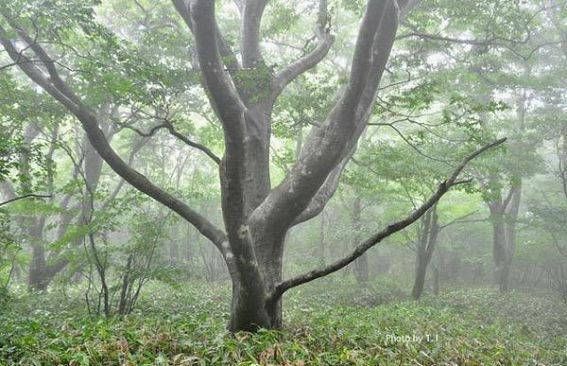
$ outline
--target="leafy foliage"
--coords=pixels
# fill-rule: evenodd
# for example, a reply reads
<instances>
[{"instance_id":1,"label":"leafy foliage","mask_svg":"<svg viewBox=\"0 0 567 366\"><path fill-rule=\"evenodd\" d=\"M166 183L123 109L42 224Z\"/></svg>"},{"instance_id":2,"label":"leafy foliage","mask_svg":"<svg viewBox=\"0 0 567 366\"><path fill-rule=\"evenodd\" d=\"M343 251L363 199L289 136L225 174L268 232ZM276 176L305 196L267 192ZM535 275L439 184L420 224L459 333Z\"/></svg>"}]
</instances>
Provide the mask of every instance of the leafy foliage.
<instances>
[{"instance_id":1,"label":"leafy foliage","mask_svg":"<svg viewBox=\"0 0 567 366\"><path fill-rule=\"evenodd\" d=\"M162 286L153 285L151 295L145 296L137 310L122 321L85 318L77 307L56 293L39 303L35 299L20 295L15 306L1 315L0 356L9 364L76 365L120 363L130 364L209 365L233 364L244 365L384 365L421 363L425 365L444 364L552 364L559 365L567 362L565 310L553 301L517 293L500 296L487 290L472 290L447 293L439 298L427 298L423 304L401 301L370 308L352 304L337 304L323 294L306 291L290 297L286 316L292 325L286 331L262 331L257 334L239 333L233 336L226 334L224 324L227 315L224 301L228 295L228 288L208 285L193 285L180 294ZM361 294L345 288L352 300ZM378 288L377 293L386 289Z\"/></svg>"}]
</instances>

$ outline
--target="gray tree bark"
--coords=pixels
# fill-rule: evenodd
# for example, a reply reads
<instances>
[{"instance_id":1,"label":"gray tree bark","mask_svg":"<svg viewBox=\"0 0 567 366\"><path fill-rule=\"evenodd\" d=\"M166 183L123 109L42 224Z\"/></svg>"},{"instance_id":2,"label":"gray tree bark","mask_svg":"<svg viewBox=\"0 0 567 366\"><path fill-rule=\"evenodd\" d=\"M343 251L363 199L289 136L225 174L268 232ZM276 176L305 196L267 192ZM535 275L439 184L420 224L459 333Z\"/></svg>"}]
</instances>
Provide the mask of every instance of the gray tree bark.
<instances>
[{"instance_id":1,"label":"gray tree bark","mask_svg":"<svg viewBox=\"0 0 567 366\"><path fill-rule=\"evenodd\" d=\"M18 36L30 48L22 53L14 44L5 30L0 26L0 41L7 53L27 76L68 109L80 122L92 145L105 162L128 183L180 215L218 248L227 265L233 284L230 331L254 331L260 328L279 328L282 324L282 296L287 290L344 268L386 237L406 227L417 220L453 186L467 163L486 150L504 142L500 140L473 153L462 162L425 203L403 219L390 225L361 243L346 257L321 268L287 280L282 280L282 260L286 234L292 226L317 215L324 207L334 192L341 172L370 118L379 84L392 48L400 16L406 12L408 4L415 5L416 1L369 0L358 34L348 82L325 119L309 133L296 162L281 184L273 188L269 179L269 151L272 108L281 92L297 77L315 66L325 57L334 41L327 26L326 0L320 0L320 11L315 31L319 43L312 51L274 74L264 61L260 46L260 23L268 0L243 0L238 2L241 16L240 46L241 66L222 35L215 19L215 0L173 0L174 6L194 35L202 83L224 132L225 151L219 168L224 226L223 231L178 198L157 186L133 168L116 153L100 128L97 116L61 78L55 63L48 53L11 22ZM41 69L29 58L28 54L39 61ZM242 82L247 76L253 76L253 82ZM13 17L3 14L9 23Z\"/></svg>"},{"instance_id":2,"label":"gray tree bark","mask_svg":"<svg viewBox=\"0 0 567 366\"><path fill-rule=\"evenodd\" d=\"M421 219L420 234L416 250L416 270L414 279L414 283L412 291L412 297L416 300L420 299L423 293L427 270L429 265L437 243L437 239L440 229L438 221L438 217L435 204Z\"/></svg>"},{"instance_id":3,"label":"gray tree bark","mask_svg":"<svg viewBox=\"0 0 567 366\"><path fill-rule=\"evenodd\" d=\"M366 252L358 258L353 262L354 268L354 273L357 280L361 285L365 285L369 280L369 273L368 256ZM360 197L356 197L353 202L352 215L352 223L354 231L354 242L356 243L360 241L362 237L361 212L362 211L361 198Z\"/></svg>"},{"instance_id":4,"label":"gray tree bark","mask_svg":"<svg viewBox=\"0 0 567 366\"><path fill-rule=\"evenodd\" d=\"M521 198L522 187L520 181L513 185L510 189L507 198L503 200L500 195L489 203L490 213L490 220L493 230L493 248L494 274L495 282L501 292L505 292L509 290L509 281L510 271L516 247L516 226Z\"/></svg>"}]
</instances>

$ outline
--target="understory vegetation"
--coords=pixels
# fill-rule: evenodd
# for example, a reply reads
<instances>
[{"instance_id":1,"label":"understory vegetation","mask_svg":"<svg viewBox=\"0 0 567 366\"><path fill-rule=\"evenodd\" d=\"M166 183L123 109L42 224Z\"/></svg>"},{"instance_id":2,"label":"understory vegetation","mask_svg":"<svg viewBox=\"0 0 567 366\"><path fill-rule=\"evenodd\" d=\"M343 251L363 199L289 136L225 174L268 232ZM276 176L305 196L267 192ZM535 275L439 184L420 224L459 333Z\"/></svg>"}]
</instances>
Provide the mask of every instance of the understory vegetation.
<instances>
[{"instance_id":1,"label":"understory vegetation","mask_svg":"<svg viewBox=\"0 0 567 366\"><path fill-rule=\"evenodd\" d=\"M149 283L147 291L134 311L125 317L108 319L87 316L83 303L66 296L78 289L69 289L67 295L60 291L54 291L39 298L22 291L14 293L9 306L0 314L0 357L2 365L287 365L565 365L567 361L567 309L555 298L542 294L538 296L517 291L501 294L489 289L449 290L437 297L428 296L418 303L397 295L403 292L383 281L374 282L364 289L356 289L347 283L338 284L331 278L318 287L307 286L289 295L284 315L287 326L284 330L263 330L257 333L240 332L232 335L225 330L229 314L227 305L230 292L229 284L184 283L182 292L165 284ZM332 296L323 289L338 286Z\"/></svg>"},{"instance_id":2,"label":"understory vegetation","mask_svg":"<svg viewBox=\"0 0 567 366\"><path fill-rule=\"evenodd\" d=\"M119 365L450 365L567 366L567 0L0 0L0 366Z\"/></svg>"}]
</instances>

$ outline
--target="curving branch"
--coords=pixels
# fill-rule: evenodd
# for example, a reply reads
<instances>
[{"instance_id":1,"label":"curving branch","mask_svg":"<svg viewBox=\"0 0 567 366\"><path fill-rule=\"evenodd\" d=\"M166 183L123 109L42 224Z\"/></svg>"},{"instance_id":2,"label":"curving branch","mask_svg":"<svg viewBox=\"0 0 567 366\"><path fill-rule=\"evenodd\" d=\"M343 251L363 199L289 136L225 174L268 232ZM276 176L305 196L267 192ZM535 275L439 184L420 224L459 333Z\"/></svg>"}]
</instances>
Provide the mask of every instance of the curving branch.
<instances>
[{"instance_id":1,"label":"curving branch","mask_svg":"<svg viewBox=\"0 0 567 366\"><path fill-rule=\"evenodd\" d=\"M272 101L276 100L278 96L282 93L286 86L299 76L317 65L325 58L334 42L334 37L330 34L330 30L327 26L328 21L327 8L327 0L320 0L319 7L319 15L315 31L318 42L317 46L310 52L287 66L276 75L272 83Z\"/></svg>"},{"instance_id":2,"label":"curving branch","mask_svg":"<svg viewBox=\"0 0 567 366\"><path fill-rule=\"evenodd\" d=\"M334 168L318 191L311 200L311 201L307 207L291 224L293 226L303 223L315 217L321 213L337 190L342 173L347 164L350 160L355 150L353 149L351 153L349 154Z\"/></svg>"},{"instance_id":3,"label":"curving branch","mask_svg":"<svg viewBox=\"0 0 567 366\"><path fill-rule=\"evenodd\" d=\"M434 194L426 201L405 218L389 225L384 229L370 237L360 244L347 256L327 266L292 278L281 282L269 296L269 302L276 301L288 290L297 286L310 282L339 270L351 263L371 248L393 234L400 231L415 222L441 199L444 194L448 192L450 188L459 183L457 179L468 163L486 151L495 147L505 142L507 138L503 138L485 146L466 157L454 170L444 182L440 183Z\"/></svg>"},{"instance_id":4,"label":"curving branch","mask_svg":"<svg viewBox=\"0 0 567 366\"><path fill-rule=\"evenodd\" d=\"M215 111L225 128L233 133L244 133L243 115L247 113L247 109L240 97L232 80L225 70L219 50L217 39L217 29L215 15L215 1L203 0L196 0L191 3L190 11L193 23L193 31L196 42L198 57L204 84L209 96L210 101Z\"/></svg>"},{"instance_id":5,"label":"curving branch","mask_svg":"<svg viewBox=\"0 0 567 366\"><path fill-rule=\"evenodd\" d=\"M420 155L430 160L439 162L445 164L449 165L448 161L444 159L440 159L429 155L425 153L418 147L407 138L395 125L396 121L387 123L385 122L368 123L369 126L385 126L389 127L395 131L398 136L409 146Z\"/></svg>"},{"instance_id":6,"label":"curving branch","mask_svg":"<svg viewBox=\"0 0 567 366\"><path fill-rule=\"evenodd\" d=\"M202 144L193 141L177 131L171 124L172 123L167 123L166 126L170 134L183 142L188 146L192 147L202 152L206 155L218 165L222 164L221 163L221 158L215 154L206 146Z\"/></svg>"},{"instance_id":7,"label":"curving branch","mask_svg":"<svg viewBox=\"0 0 567 366\"><path fill-rule=\"evenodd\" d=\"M57 71L55 64L55 60L52 59L38 42L36 38L29 36L26 31L22 28L6 13L2 13L3 16L7 21L10 26L16 30L16 32L38 58L41 64L46 70L49 76L50 82L57 88L64 92L69 99L76 103L80 102L79 98L70 90ZM18 62L18 60L14 60L14 62Z\"/></svg>"},{"instance_id":8,"label":"curving branch","mask_svg":"<svg viewBox=\"0 0 567 366\"><path fill-rule=\"evenodd\" d=\"M246 165L247 143L246 116L250 116L250 112L241 99L231 78L224 70L216 41L215 1L207 0L194 0L190 8L194 25L194 33L204 86L208 93L211 104L223 126L224 134L225 151L220 168L221 183L222 209L228 240L222 246L226 253L225 258L229 268L236 268L243 281L249 283L262 283L261 275L257 266L250 266L257 263L249 229L247 225L247 199L246 192L248 169ZM263 291L259 287L253 291ZM245 7L252 3L247 2Z\"/></svg>"},{"instance_id":9,"label":"curving branch","mask_svg":"<svg viewBox=\"0 0 567 366\"><path fill-rule=\"evenodd\" d=\"M6 205L23 199L32 198L50 198L53 196L49 195L31 194L27 194L25 195L13 198L3 202L0 202L0 206Z\"/></svg>"},{"instance_id":10,"label":"curving branch","mask_svg":"<svg viewBox=\"0 0 567 366\"><path fill-rule=\"evenodd\" d=\"M143 175L128 165L113 149L100 127L96 114L85 105L81 101L62 80L53 64L52 60L41 46L37 45L32 48L35 55L39 58L51 77L47 75L40 69L34 65L26 62L18 64L19 68L34 82L70 111L80 122L91 144L102 158L114 171L135 188L151 197L174 211L193 225L200 232L217 246L221 252L225 252L222 244L226 239L226 235L211 222L183 202L164 190L155 185ZM27 60L27 56L21 56L9 37L7 32L0 25L0 42L14 62L21 58Z\"/></svg>"},{"instance_id":11,"label":"curving branch","mask_svg":"<svg viewBox=\"0 0 567 366\"><path fill-rule=\"evenodd\" d=\"M161 129L167 129L170 134L180 140L188 146L196 149L202 152L206 155L218 165L221 163L221 158L219 157L206 146L202 144L193 141L181 133L177 131L173 125L170 121L166 120L166 121L151 128L149 132L144 132L137 128L132 126L126 125L120 125L123 127L129 129L133 131L137 134L143 137L150 137L154 135L158 131Z\"/></svg>"},{"instance_id":12,"label":"curving branch","mask_svg":"<svg viewBox=\"0 0 567 366\"><path fill-rule=\"evenodd\" d=\"M300 58L286 67L281 72L277 74L273 81L271 97L273 101L282 93L286 86L302 74L316 66L326 57L334 41L334 37L329 34L325 34L322 39L320 39L315 49L308 54Z\"/></svg>"},{"instance_id":13,"label":"curving branch","mask_svg":"<svg viewBox=\"0 0 567 366\"><path fill-rule=\"evenodd\" d=\"M261 205L256 208L250 219L256 223L263 222L266 227L288 227L307 207L331 173L354 146L366 124L359 122L369 116L373 100L382 72L390 51L397 25L383 20L392 16L397 19L397 14L389 13L393 10L390 1L370 0L360 27L352 63L350 80L323 124L311 130L295 164L291 171L280 185L273 189ZM383 37L391 37L387 43Z\"/></svg>"},{"instance_id":14,"label":"curving branch","mask_svg":"<svg viewBox=\"0 0 567 366\"><path fill-rule=\"evenodd\" d=\"M221 55L224 63L229 71L230 72L238 71L241 67L239 63L237 58L226 40L222 35L220 29L216 23L215 25L217 42L219 49ZM174 7L179 14L182 18L184 22L191 32L195 31L194 30L194 23L192 19L190 7L190 1L182 0L172 0Z\"/></svg>"}]
</instances>

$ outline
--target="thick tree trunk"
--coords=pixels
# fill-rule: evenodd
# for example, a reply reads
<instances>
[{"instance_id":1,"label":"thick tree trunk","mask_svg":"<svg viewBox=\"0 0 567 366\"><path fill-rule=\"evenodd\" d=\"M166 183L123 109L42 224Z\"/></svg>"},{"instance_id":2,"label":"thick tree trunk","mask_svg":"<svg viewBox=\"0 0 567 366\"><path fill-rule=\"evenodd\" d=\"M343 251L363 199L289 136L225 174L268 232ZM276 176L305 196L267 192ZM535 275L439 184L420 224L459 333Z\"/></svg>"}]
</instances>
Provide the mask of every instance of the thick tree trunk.
<instances>
[{"instance_id":1,"label":"thick tree trunk","mask_svg":"<svg viewBox=\"0 0 567 366\"><path fill-rule=\"evenodd\" d=\"M311 206L324 207L334 190L322 189L326 182L337 182L349 154L354 148L371 115L379 85L394 41L400 16L407 14L408 2L369 1L357 37L349 79L327 116L309 135L295 164L281 184L272 189L270 182L269 157L271 107L286 86L303 73L317 65L326 55L333 41L328 29L326 1L320 1L320 11L316 34L319 42L313 51L291 63L274 75L263 59L260 44L260 24L267 0L248 0L242 3L241 14L240 65L222 34L215 17L215 1L205 0L186 1L174 0L174 5L194 35L199 68L211 105L223 127L225 151L220 167L222 210L226 233L181 200L155 185L133 168L117 154L100 128L99 117L66 85L48 52L21 30L16 36L30 47L24 56L5 30L0 26L0 41L11 58L24 73L63 105L79 119L91 143L111 168L134 187L177 213L193 225L220 250L229 269L233 285L233 301L229 328L233 331L280 327L281 323L281 297L290 285L281 283L283 248L286 233L296 220ZM466 159L421 208L360 244L353 253L327 267L291 281L297 285L333 272L346 266L382 239L414 222L453 185L466 163L481 153L482 149ZM32 53L40 64L23 62ZM10 16L4 15L12 27L19 30L19 26L14 26ZM307 210L317 213L318 209ZM278 283L277 291L272 291Z\"/></svg>"},{"instance_id":2,"label":"thick tree trunk","mask_svg":"<svg viewBox=\"0 0 567 366\"><path fill-rule=\"evenodd\" d=\"M266 308L266 301L265 292L262 287L262 283L252 283L246 284L241 280L233 278L232 304L231 309L231 316L228 328L231 332L242 331L254 332L261 328L270 329L275 328L271 317Z\"/></svg>"},{"instance_id":3,"label":"thick tree trunk","mask_svg":"<svg viewBox=\"0 0 567 366\"><path fill-rule=\"evenodd\" d=\"M270 260L265 260L267 257L260 256L259 258L263 258L259 263L260 268L263 275L265 294L272 292L275 288L282 280L282 273L283 251L282 252L274 253ZM265 311L268 317L269 321L267 328L273 329L277 329L281 328L283 324L282 313L282 298L278 298L276 301L266 302L266 296L262 300L262 305L263 309L259 309L260 314Z\"/></svg>"},{"instance_id":4,"label":"thick tree trunk","mask_svg":"<svg viewBox=\"0 0 567 366\"><path fill-rule=\"evenodd\" d=\"M282 296L268 302L267 294L271 293L282 280L283 258L283 252L285 237L280 233L275 233L266 240L264 235L255 238L256 258L262 278L262 282L242 284L238 274L232 273L233 283L233 295L229 330L234 331L242 330L247 331L254 331L259 328L274 329L279 329L283 327L282 308Z\"/></svg>"},{"instance_id":5,"label":"thick tree trunk","mask_svg":"<svg viewBox=\"0 0 567 366\"><path fill-rule=\"evenodd\" d=\"M282 280L283 250L288 227L284 224L276 230L267 230L262 223L249 222L249 218L252 212L263 202L270 192L271 188L269 159L270 153L271 120L272 106L261 101L257 105L249 105L250 114L245 120L247 137L245 141L244 150L245 184L243 188L244 213L245 219L240 218L233 215L225 215L225 224L231 237L230 232L237 231L238 240L245 243L230 243L231 249L250 245L253 250L248 259L237 257L231 275L233 287L233 295L229 330L234 331L254 331L260 328L274 329L282 327L282 303L281 298L267 304L267 294L273 291ZM242 260L246 261L248 266L252 263L254 275L255 281L243 281ZM224 194L228 199L235 196L228 184L223 186ZM260 90L255 97L250 96L246 102L257 101L266 93ZM221 182L231 179L225 170L221 170ZM250 238L245 238L241 234L246 227L250 234ZM233 205L228 200L225 205ZM243 226L241 222L249 223Z\"/></svg>"}]
</instances>

